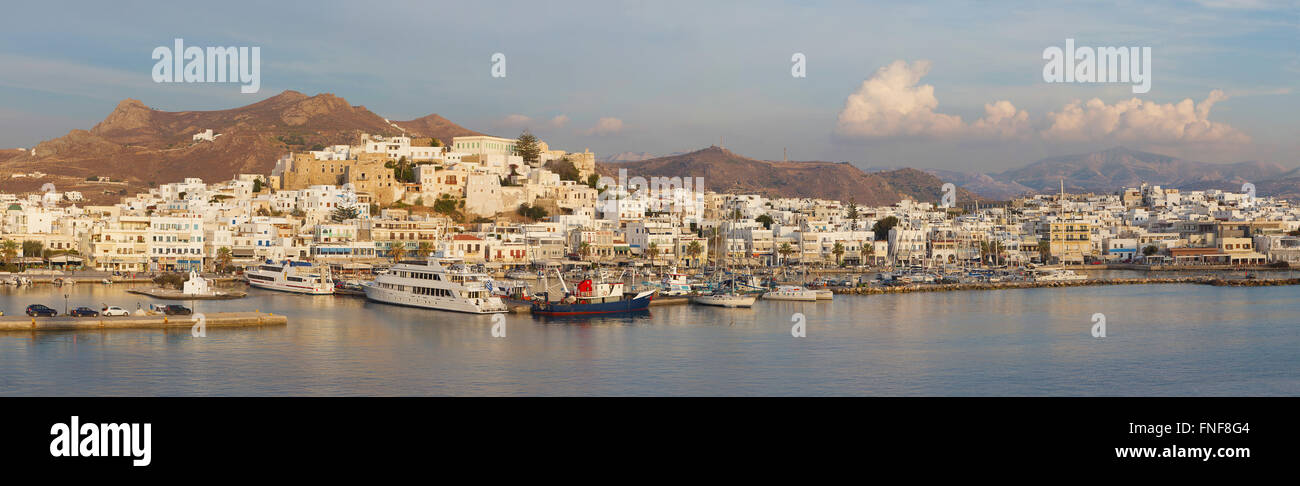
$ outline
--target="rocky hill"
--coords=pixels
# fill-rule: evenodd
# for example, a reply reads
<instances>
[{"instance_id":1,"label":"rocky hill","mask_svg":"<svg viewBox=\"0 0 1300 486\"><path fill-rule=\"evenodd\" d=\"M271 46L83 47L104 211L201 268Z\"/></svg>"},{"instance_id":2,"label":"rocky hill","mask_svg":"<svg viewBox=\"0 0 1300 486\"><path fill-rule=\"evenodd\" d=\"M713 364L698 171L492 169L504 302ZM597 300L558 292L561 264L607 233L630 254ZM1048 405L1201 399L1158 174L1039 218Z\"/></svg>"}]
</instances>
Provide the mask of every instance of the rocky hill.
<instances>
[{"instance_id":1,"label":"rocky hill","mask_svg":"<svg viewBox=\"0 0 1300 486\"><path fill-rule=\"evenodd\" d=\"M627 163L597 163L597 169L602 175L617 177L619 169L628 169L628 177L703 177L706 190L737 193L754 193L777 197L804 197L833 199L865 205L889 205L906 198L932 202L939 202L943 182L934 176L915 169L902 169L883 172L867 173L848 163L763 161L749 158L716 146L694 152ZM960 189L957 198L967 200L977 198L973 193Z\"/></svg>"},{"instance_id":2,"label":"rocky hill","mask_svg":"<svg viewBox=\"0 0 1300 486\"><path fill-rule=\"evenodd\" d=\"M307 95L294 91L286 91L259 102L230 110L166 112L154 109L135 99L124 100L102 121L89 130L73 130L65 136L39 143L35 153L5 150L0 157L0 190L21 191L27 182L10 178L13 173L43 172L61 190L80 190L94 202L114 202L121 190L139 191L153 184L177 181L187 177L199 177L209 181L227 180L240 173L269 173L278 158L289 151L304 151L323 145L355 143L362 133L393 135L404 133L417 137L434 137L449 142L453 136L481 134L455 124L435 114L414 120L391 122L361 106L355 106L332 94ZM86 177L105 176L125 180L127 185L108 188L85 183ZM193 141L193 135L209 129L220 136L212 141Z\"/></svg>"}]
</instances>

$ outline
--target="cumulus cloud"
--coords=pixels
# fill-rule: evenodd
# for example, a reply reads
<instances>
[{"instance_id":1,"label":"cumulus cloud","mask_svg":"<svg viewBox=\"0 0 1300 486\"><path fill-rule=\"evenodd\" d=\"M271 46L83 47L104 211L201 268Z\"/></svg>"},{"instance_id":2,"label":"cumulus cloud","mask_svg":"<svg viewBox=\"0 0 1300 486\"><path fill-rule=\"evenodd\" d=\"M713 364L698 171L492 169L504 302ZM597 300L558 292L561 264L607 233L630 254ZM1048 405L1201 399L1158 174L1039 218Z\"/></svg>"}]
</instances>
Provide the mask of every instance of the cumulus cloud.
<instances>
[{"instance_id":1,"label":"cumulus cloud","mask_svg":"<svg viewBox=\"0 0 1300 486\"><path fill-rule=\"evenodd\" d=\"M928 61L907 62L898 60L878 70L850 95L839 114L836 133L847 138L869 138L916 137L942 139L1007 139L1035 137L1056 141L1123 142L1152 145L1178 143L1214 144L1237 144L1251 141L1247 135L1226 124L1208 120L1213 105L1228 98L1221 89L1212 91L1205 100L1197 103L1190 99L1164 104L1135 98L1108 104L1096 98L1084 102L1077 100L1035 122L1030 121L1029 114L1005 100L984 104L985 116L968 124L958 116L936 112L938 103L933 86L919 83L931 68Z\"/></svg>"},{"instance_id":2,"label":"cumulus cloud","mask_svg":"<svg viewBox=\"0 0 1300 486\"><path fill-rule=\"evenodd\" d=\"M1005 137L1020 136L1028 127L1028 114L1015 108L1009 101L999 101L985 106L986 117L967 125L959 116L935 112L938 103L933 86L917 84L930 70L931 62L922 60L910 63L898 60L879 69L849 96L838 118L837 133L846 137L876 138L902 136L935 137L950 137L975 135Z\"/></svg>"},{"instance_id":3,"label":"cumulus cloud","mask_svg":"<svg viewBox=\"0 0 1300 486\"><path fill-rule=\"evenodd\" d=\"M623 130L623 123L621 119L610 117L601 117L593 127L583 132L584 135L593 136L602 136L616 134Z\"/></svg>"},{"instance_id":4,"label":"cumulus cloud","mask_svg":"<svg viewBox=\"0 0 1300 486\"><path fill-rule=\"evenodd\" d=\"M1228 125L1208 120L1212 105L1228 98L1221 90L1214 90L1199 104L1189 98L1176 103L1161 104L1134 98L1109 105L1097 98L1083 102L1077 100L1065 106L1061 111L1049 113L1047 117L1048 127L1041 132L1044 138L1059 140L1112 141L1126 141L1156 143L1246 143L1250 137Z\"/></svg>"},{"instance_id":5,"label":"cumulus cloud","mask_svg":"<svg viewBox=\"0 0 1300 486\"><path fill-rule=\"evenodd\" d=\"M554 117L548 122L551 127L557 128L561 128L568 123L569 119L566 115L561 114Z\"/></svg>"}]
</instances>

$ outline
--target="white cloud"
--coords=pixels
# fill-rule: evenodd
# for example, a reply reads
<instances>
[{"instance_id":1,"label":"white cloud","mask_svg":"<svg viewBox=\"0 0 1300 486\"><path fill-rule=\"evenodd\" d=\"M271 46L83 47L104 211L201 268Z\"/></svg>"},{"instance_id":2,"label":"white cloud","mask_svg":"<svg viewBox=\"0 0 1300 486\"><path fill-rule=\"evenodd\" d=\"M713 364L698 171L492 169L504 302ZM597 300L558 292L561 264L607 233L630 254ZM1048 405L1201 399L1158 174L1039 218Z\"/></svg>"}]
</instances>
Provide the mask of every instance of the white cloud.
<instances>
[{"instance_id":1,"label":"white cloud","mask_svg":"<svg viewBox=\"0 0 1300 486\"><path fill-rule=\"evenodd\" d=\"M554 117L549 121L550 125L555 128L563 128L568 122L570 118L565 115L561 114Z\"/></svg>"},{"instance_id":2,"label":"white cloud","mask_svg":"<svg viewBox=\"0 0 1300 486\"><path fill-rule=\"evenodd\" d=\"M1250 137L1228 125L1207 120L1213 105L1228 98L1221 90L1213 90L1206 99L1197 104L1189 98L1176 103L1161 104L1134 98L1108 105L1097 97L1085 102L1076 100L1060 110L1047 115L1048 127L1041 132L1046 139L1077 141L1082 140L1157 143L1249 143Z\"/></svg>"},{"instance_id":3,"label":"white cloud","mask_svg":"<svg viewBox=\"0 0 1300 486\"><path fill-rule=\"evenodd\" d=\"M1228 98L1223 91L1214 90L1199 104L1190 99L1164 104L1134 98L1109 104L1097 98L1084 102L1076 100L1033 124L1027 112L1016 108L1010 101L1002 100L984 105L985 116L968 124L958 116L935 112L938 105L933 86L918 83L929 71L930 63L926 61L906 62L898 60L878 70L850 95L839 115L836 133L845 137L874 139L881 138L914 137L945 139L1003 139L1024 138L1035 135L1052 141L1089 141L1134 143L1140 146L1176 143L1231 144L1250 142L1249 136L1226 124L1208 120L1213 105Z\"/></svg>"},{"instance_id":4,"label":"white cloud","mask_svg":"<svg viewBox=\"0 0 1300 486\"><path fill-rule=\"evenodd\" d=\"M528 125L531 121L530 117L520 114L510 114L498 123L500 126L511 127L519 127Z\"/></svg>"},{"instance_id":5,"label":"white cloud","mask_svg":"<svg viewBox=\"0 0 1300 486\"><path fill-rule=\"evenodd\" d=\"M593 127L583 132L584 135L593 136L602 136L616 134L623 130L623 123L621 119L610 117L601 117Z\"/></svg>"},{"instance_id":6,"label":"white cloud","mask_svg":"<svg viewBox=\"0 0 1300 486\"><path fill-rule=\"evenodd\" d=\"M934 112L938 105L932 85L917 85L930 69L930 62L922 60L909 64L900 59L878 70L850 95L839 115L836 133L847 137L876 138L902 136L933 137L993 136L1000 137L1019 137L1028 127L1028 113L1016 109L1008 100L985 105L986 117L968 125L958 116Z\"/></svg>"}]
</instances>

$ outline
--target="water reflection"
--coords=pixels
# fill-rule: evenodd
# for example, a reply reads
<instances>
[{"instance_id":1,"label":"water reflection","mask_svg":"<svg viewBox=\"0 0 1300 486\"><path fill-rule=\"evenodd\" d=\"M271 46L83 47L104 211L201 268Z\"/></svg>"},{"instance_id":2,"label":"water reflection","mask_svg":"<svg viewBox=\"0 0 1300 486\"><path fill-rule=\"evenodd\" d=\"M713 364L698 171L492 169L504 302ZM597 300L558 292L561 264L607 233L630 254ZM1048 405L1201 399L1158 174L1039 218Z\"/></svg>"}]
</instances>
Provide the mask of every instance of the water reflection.
<instances>
[{"instance_id":1,"label":"water reflection","mask_svg":"<svg viewBox=\"0 0 1300 486\"><path fill-rule=\"evenodd\" d=\"M492 318L372 303L356 297L304 296L256 290L243 300L186 302L198 311L257 310L290 316L288 326L245 329L209 328L207 338L193 338L187 329L29 333L0 333L0 395L972 395L1296 395L1300 390L1299 330L1293 317L1300 308L1293 287L1238 288L1197 285L1153 285L1004 290L836 297L831 303L760 302L752 309L665 305L637 315L553 317L506 315L507 338L491 337ZM165 302L125 292L127 286L79 285L68 290L68 306L120 305L129 309ZM64 292L46 287L0 288L0 308L13 314L32 302L62 309ZM1090 316L1098 311L1107 314L1108 338L1092 339ZM792 314L806 316L807 338L791 338Z\"/></svg>"}]
</instances>

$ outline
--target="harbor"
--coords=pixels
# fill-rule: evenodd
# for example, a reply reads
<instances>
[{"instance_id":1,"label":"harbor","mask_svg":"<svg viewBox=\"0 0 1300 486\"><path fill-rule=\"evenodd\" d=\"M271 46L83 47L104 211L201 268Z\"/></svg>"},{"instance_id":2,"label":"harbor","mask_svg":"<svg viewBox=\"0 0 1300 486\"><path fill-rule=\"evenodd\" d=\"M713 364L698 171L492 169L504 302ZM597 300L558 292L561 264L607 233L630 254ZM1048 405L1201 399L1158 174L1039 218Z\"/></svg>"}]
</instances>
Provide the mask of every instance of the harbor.
<instances>
[{"instance_id":1,"label":"harbor","mask_svg":"<svg viewBox=\"0 0 1300 486\"><path fill-rule=\"evenodd\" d=\"M846 389L878 395L1279 395L1300 392L1295 349L1300 343L1294 317L1300 310L1293 286L1218 286L1195 283L1151 285L1091 285L1002 289L996 292L919 292L836 296L834 300L809 302L758 300L750 310L692 305L663 305L635 314L544 319L526 314L477 315L386 304L351 297L302 295L250 288L245 299L184 303L208 317L207 337L191 336L192 316L153 316L143 325L171 327L99 329L99 319L36 318L37 323L77 322L77 331L31 333L32 318L21 315L24 306L39 302L58 309L118 305L130 310L169 302L126 292L126 286L0 287L0 304L6 325L21 328L0 334L0 394L53 395L410 395L823 395ZM1110 336L1102 341L1089 336L1091 314L1106 313ZM791 337L792 315L805 316L808 337ZM222 312L262 321L228 321L245 327L220 327ZM507 333L495 338L491 328L500 321Z\"/></svg>"}]
</instances>

